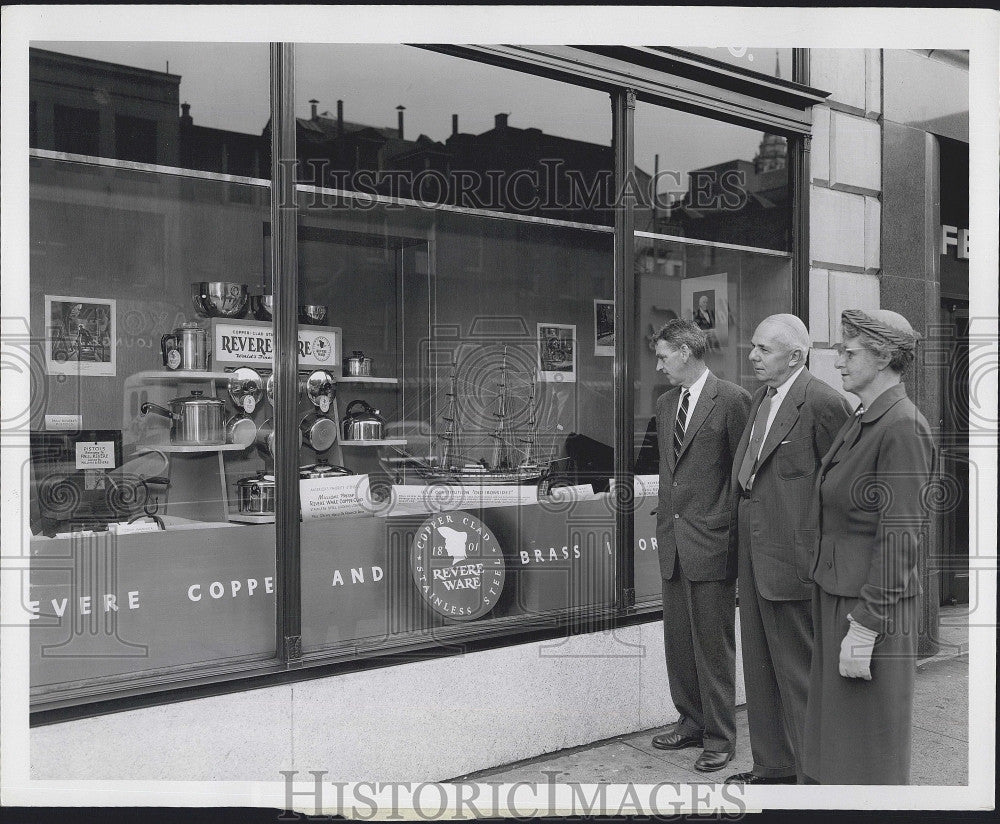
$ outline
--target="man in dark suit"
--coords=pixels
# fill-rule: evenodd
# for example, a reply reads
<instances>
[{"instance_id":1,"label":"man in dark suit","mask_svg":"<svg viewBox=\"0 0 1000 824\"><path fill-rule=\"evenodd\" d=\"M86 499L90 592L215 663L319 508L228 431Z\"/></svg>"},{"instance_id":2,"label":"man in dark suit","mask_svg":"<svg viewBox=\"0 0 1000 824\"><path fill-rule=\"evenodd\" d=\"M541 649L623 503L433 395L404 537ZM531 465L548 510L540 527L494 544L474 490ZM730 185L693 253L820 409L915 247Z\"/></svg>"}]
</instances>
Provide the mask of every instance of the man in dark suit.
<instances>
[{"instance_id":1,"label":"man in dark suit","mask_svg":"<svg viewBox=\"0 0 1000 824\"><path fill-rule=\"evenodd\" d=\"M719 379L705 367L706 335L693 321L669 320L656 336L657 369L675 386L658 398L657 409L660 479L657 513L657 541L662 583L665 651L671 696L680 716L673 729L652 739L654 746L661 749L704 748L693 766L704 773L723 769L735 751L735 608L736 538L732 511L731 466L748 415L750 396L742 387Z\"/></svg>"},{"instance_id":2,"label":"man in dark suit","mask_svg":"<svg viewBox=\"0 0 1000 824\"><path fill-rule=\"evenodd\" d=\"M810 346L809 330L795 315L777 314L766 319L755 329L749 359L762 385L753 397L750 418L735 455L732 482L738 496L739 574L741 633L753 770L728 777L726 782L750 784L794 784L801 776L800 758L813 638L809 551L817 537L818 519L814 490L819 465L849 413L848 403L835 390L810 374L805 365Z\"/></svg>"}]
</instances>

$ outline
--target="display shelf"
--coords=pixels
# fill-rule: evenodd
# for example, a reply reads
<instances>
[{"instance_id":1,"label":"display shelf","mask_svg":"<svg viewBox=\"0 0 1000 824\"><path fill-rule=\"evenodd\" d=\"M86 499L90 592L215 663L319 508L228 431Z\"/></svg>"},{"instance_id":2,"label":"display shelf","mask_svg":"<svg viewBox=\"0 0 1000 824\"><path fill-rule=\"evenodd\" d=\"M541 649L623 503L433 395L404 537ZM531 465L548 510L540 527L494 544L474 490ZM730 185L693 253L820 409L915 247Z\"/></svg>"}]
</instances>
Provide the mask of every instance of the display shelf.
<instances>
[{"instance_id":1,"label":"display shelf","mask_svg":"<svg viewBox=\"0 0 1000 824\"><path fill-rule=\"evenodd\" d=\"M141 371L128 376L134 380L229 380L232 376L232 372L220 371L174 370L161 369Z\"/></svg>"},{"instance_id":2,"label":"display shelf","mask_svg":"<svg viewBox=\"0 0 1000 824\"><path fill-rule=\"evenodd\" d=\"M231 522L247 524L271 524L275 523L276 514L254 513L249 513L229 512L229 519Z\"/></svg>"},{"instance_id":3,"label":"display shelf","mask_svg":"<svg viewBox=\"0 0 1000 824\"><path fill-rule=\"evenodd\" d=\"M365 377L359 376L342 376L336 378L334 382L347 384L390 385L399 385L399 379L390 377L377 377L369 376Z\"/></svg>"},{"instance_id":4,"label":"display shelf","mask_svg":"<svg viewBox=\"0 0 1000 824\"><path fill-rule=\"evenodd\" d=\"M143 453L157 451L167 454L204 453L245 450L254 444L235 444L201 445L179 444L165 443L163 444L136 444L135 453Z\"/></svg>"},{"instance_id":5,"label":"display shelf","mask_svg":"<svg viewBox=\"0 0 1000 824\"><path fill-rule=\"evenodd\" d=\"M407 439L389 439L367 440L345 440L341 439L339 442L342 447L356 447L387 446L402 446L407 444Z\"/></svg>"}]
</instances>

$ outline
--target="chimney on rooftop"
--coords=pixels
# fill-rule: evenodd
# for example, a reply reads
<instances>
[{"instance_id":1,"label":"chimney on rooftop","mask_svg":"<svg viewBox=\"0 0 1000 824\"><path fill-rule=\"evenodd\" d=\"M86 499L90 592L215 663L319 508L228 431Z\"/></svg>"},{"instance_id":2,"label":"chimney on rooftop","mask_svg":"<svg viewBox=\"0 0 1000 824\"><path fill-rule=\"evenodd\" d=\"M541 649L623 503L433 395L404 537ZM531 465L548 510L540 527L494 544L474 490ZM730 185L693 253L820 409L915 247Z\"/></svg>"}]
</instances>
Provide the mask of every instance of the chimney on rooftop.
<instances>
[{"instance_id":1,"label":"chimney on rooftop","mask_svg":"<svg viewBox=\"0 0 1000 824\"><path fill-rule=\"evenodd\" d=\"M315 99L310 99L311 109L311 119L316 120L318 115L317 110L317 106L319 101Z\"/></svg>"},{"instance_id":2,"label":"chimney on rooftop","mask_svg":"<svg viewBox=\"0 0 1000 824\"><path fill-rule=\"evenodd\" d=\"M456 135L459 133L459 129L458 114L452 114L452 135Z\"/></svg>"},{"instance_id":3,"label":"chimney on rooftop","mask_svg":"<svg viewBox=\"0 0 1000 824\"><path fill-rule=\"evenodd\" d=\"M181 105L182 112L181 121L181 125L188 126L193 125L193 120L190 114L190 104L186 102Z\"/></svg>"},{"instance_id":4,"label":"chimney on rooftop","mask_svg":"<svg viewBox=\"0 0 1000 824\"><path fill-rule=\"evenodd\" d=\"M506 129L508 126L508 113L499 113L495 115L495 129Z\"/></svg>"},{"instance_id":5,"label":"chimney on rooftop","mask_svg":"<svg viewBox=\"0 0 1000 824\"><path fill-rule=\"evenodd\" d=\"M404 139L404 116L405 106L399 105L396 107L398 114L398 135L399 139Z\"/></svg>"},{"instance_id":6,"label":"chimney on rooftop","mask_svg":"<svg viewBox=\"0 0 1000 824\"><path fill-rule=\"evenodd\" d=\"M342 137L344 130L344 109L342 100L337 100L337 135Z\"/></svg>"}]
</instances>

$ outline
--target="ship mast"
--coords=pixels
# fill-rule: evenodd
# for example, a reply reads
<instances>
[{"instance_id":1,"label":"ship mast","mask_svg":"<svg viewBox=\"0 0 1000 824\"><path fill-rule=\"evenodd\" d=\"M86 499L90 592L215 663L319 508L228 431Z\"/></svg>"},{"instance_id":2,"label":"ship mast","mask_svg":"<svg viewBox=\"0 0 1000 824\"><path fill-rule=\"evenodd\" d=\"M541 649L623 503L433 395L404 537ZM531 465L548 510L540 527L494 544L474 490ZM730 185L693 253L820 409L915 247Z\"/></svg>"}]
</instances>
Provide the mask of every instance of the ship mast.
<instances>
[{"instance_id":1,"label":"ship mast","mask_svg":"<svg viewBox=\"0 0 1000 824\"><path fill-rule=\"evenodd\" d=\"M492 436L495 440L492 459L492 466L494 470L508 468L509 461L504 441L504 433L506 416L507 396L507 348L505 344L503 351L502 364L498 386L498 406L495 415L497 419L497 426Z\"/></svg>"},{"instance_id":2,"label":"ship mast","mask_svg":"<svg viewBox=\"0 0 1000 824\"><path fill-rule=\"evenodd\" d=\"M534 453L535 449L536 435L535 398L536 384L534 375L532 376L530 388L530 393L528 401L528 411L529 415L527 425L527 437L521 440L527 444L523 457L519 464L522 466L535 466L537 463Z\"/></svg>"},{"instance_id":3,"label":"ship mast","mask_svg":"<svg viewBox=\"0 0 1000 824\"><path fill-rule=\"evenodd\" d=\"M448 423L447 432L440 436L446 443L442 457L442 465L446 470L453 466L453 442L455 435L455 425L457 417L456 404L457 378L457 351L453 356L449 390L447 394L448 401L446 411L443 417Z\"/></svg>"}]
</instances>

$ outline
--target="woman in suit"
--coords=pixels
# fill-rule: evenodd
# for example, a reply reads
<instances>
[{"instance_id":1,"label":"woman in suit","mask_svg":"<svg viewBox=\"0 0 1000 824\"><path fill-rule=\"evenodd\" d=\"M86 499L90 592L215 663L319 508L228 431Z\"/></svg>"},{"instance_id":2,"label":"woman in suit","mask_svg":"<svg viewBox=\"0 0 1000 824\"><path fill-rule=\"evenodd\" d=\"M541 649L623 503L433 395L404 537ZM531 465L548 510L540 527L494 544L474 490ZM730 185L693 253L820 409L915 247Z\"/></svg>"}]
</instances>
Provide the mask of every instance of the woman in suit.
<instances>
[{"instance_id":1,"label":"woman in suit","mask_svg":"<svg viewBox=\"0 0 1000 824\"><path fill-rule=\"evenodd\" d=\"M842 340L835 360L845 389L861 398L861 405L836 436L819 469L820 542L812 564L814 644L803 747L803 770L807 782L830 784L907 784L909 779L912 705L919 610L918 556L925 551L928 518L924 501L932 464L932 444L927 421L908 398L900 377L913 360L917 335L904 317L888 310L848 310L842 313Z\"/></svg>"}]
</instances>

